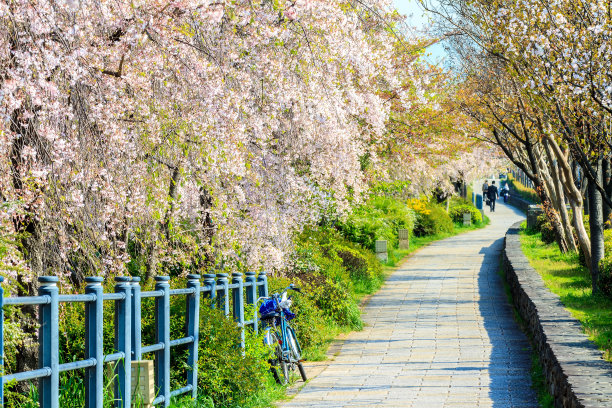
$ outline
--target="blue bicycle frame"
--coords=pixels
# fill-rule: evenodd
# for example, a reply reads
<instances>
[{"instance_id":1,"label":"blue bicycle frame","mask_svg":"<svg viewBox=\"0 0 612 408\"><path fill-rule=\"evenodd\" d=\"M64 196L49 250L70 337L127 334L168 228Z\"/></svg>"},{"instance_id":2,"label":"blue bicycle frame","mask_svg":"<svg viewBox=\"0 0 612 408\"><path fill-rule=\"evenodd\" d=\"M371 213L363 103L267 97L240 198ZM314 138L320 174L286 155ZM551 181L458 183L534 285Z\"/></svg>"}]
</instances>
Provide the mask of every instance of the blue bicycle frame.
<instances>
[{"instance_id":1,"label":"blue bicycle frame","mask_svg":"<svg viewBox=\"0 0 612 408\"><path fill-rule=\"evenodd\" d=\"M276 293L267 298L259 298L266 301L260 308L260 313L262 313L262 322L267 322L266 333L263 341L269 346L275 348L276 361L271 359L272 371L277 381L281 383L280 378L274 366L278 365L281 367L286 383L288 380L288 370L292 370L297 366L304 381L306 381L306 375L302 364L301 349L295 331L289 323L289 320L296 316L287 308L280 307L288 290L301 291L292 284L281 292L281 294Z\"/></svg>"}]
</instances>

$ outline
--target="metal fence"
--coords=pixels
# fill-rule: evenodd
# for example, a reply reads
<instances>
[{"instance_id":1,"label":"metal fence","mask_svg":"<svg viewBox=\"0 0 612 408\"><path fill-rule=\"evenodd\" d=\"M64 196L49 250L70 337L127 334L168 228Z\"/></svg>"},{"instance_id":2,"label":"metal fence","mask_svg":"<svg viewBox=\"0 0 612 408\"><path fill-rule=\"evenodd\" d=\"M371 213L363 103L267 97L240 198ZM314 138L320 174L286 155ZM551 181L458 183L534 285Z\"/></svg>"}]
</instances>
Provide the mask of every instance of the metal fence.
<instances>
[{"instance_id":1,"label":"metal fence","mask_svg":"<svg viewBox=\"0 0 612 408\"><path fill-rule=\"evenodd\" d=\"M139 277L116 277L115 293L103 293L103 277L86 277L85 294L71 295L59 295L58 277L46 276L38 278L40 285L38 296L5 298L0 285L0 368L4 374L4 307L11 305L39 305L39 369L0 376L0 407L4 407L4 386L11 382L38 379L39 404L41 408L59 408L60 372L85 369L85 406L89 408L103 408L104 363L116 362L114 388L116 407L129 408L132 400L131 391L131 362L141 360L144 353L154 353L155 369L155 398L152 404L167 407L172 397L188 393L195 399L197 395L199 313L202 298L210 298L211 305L221 308L228 317L230 313L230 295L233 317L242 329L241 343L244 347L244 328L249 324L257 331L257 309L245 322L245 292L247 304L255 304L258 297L268 295L267 277L265 273L246 272L244 280L242 273L233 273L230 282L227 274L206 274L201 285L200 275L188 275L186 288L170 289L169 276L155 276L156 285L153 291L141 291ZM59 364L59 306L61 302L85 302L85 360ZM171 347L187 345L189 370L185 387L170 390L170 369ZM185 337L170 340L170 296L186 296ZM155 298L155 344L142 346L141 338L141 302L143 298ZM103 301L115 301L114 331L115 335L115 353L107 355L103 354Z\"/></svg>"}]
</instances>

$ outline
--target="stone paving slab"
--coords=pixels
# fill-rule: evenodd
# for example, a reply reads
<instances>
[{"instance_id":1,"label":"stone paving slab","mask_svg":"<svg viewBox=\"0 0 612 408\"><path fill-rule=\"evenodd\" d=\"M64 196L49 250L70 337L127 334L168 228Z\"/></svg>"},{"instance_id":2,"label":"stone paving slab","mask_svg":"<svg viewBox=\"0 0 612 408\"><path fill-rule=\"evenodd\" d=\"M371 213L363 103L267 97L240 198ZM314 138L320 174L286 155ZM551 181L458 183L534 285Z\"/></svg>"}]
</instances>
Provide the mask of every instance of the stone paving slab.
<instances>
[{"instance_id":1,"label":"stone paving slab","mask_svg":"<svg viewBox=\"0 0 612 408\"><path fill-rule=\"evenodd\" d=\"M530 344L514 322L512 309L507 302L501 278L498 273L504 234L509 227L524 216L511 207L498 202L497 211L489 215L493 222L487 228L437 242L419 251L391 276L381 291L372 297L364 312L365 329L347 336L338 355L291 400L283 403L281 407L405 407L409 408L454 407L538 407L530 378Z\"/></svg>"}]
</instances>

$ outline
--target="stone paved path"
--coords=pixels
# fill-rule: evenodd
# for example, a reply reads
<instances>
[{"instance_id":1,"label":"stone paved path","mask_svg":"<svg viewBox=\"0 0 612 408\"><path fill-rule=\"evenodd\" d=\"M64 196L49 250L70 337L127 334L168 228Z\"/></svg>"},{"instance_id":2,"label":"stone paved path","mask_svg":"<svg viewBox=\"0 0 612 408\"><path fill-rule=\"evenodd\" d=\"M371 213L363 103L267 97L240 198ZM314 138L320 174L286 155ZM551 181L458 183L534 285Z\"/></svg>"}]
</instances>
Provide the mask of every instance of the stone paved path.
<instances>
[{"instance_id":1,"label":"stone paved path","mask_svg":"<svg viewBox=\"0 0 612 408\"><path fill-rule=\"evenodd\" d=\"M391 276L383 289L372 298L364 313L366 328L347 337L338 355L322 373L308 383L293 400L283 403L283 407L410 407L418 408L441 407L538 407L535 394L531 388L529 343L514 321L498 271L504 233L510 225L521 219L523 215L499 202L496 212L489 215L493 222L487 228L437 242L419 251L400 269Z\"/></svg>"}]
</instances>

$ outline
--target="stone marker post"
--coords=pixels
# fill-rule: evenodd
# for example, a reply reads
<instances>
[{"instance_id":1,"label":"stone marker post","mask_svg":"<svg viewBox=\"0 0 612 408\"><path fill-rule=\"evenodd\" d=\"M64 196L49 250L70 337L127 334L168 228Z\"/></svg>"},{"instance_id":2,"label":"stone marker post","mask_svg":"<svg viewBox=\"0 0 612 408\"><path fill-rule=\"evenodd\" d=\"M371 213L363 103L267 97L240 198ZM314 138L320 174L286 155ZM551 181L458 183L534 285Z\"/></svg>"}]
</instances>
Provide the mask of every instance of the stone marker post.
<instances>
[{"instance_id":1,"label":"stone marker post","mask_svg":"<svg viewBox=\"0 0 612 408\"><path fill-rule=\"evenodd\" d=\"M131 406L139 406L141 403L143 408L153 407L152 404L155 398L154 362L153 360L140 360L131 362L131 381L132 393L135 403Z\"/></svg>"},{"instance_id":2,"label":"stone marker post","mask_svg":"<svg viewBox=\"0 0 612 408\"><path fill-rule=\"evenodd\" d=\"M527 212L527 229L532 229L536 227L537 223L537 219L539 215L543 214L543 210L541 206L537 205L529 205Z\"/></svg>"},{"instance_id":3,"label":"stone marker post","mask_svg":"<svg viewBox=\"0 0 612 408\"><path fill-rule=\"evenodd\" d=\"M388 258L387 249L387 241L385 240L377 240L375 243L375 249L376 255L378 259L384 262L387 262Z\"/></svg>"},{"instance_id":4,"label":"stone marker post","mask_svg":"<svg viewBox=\"0 0 612 408\"><path fill-rule=\"evenodd\" d=\"M464 213L463 216L463 224L464 226L468 226L471 225L471 213Z\"/></svg>"},{"instance_id":5,"label":"stone marker post","mask_svg":"<svg viewBox=\"0 0 612 408\"><path fill-rule=\"evenodd\" d=\"M399 249L404 250L408 250L409 248L409 230L407 229L399 229L398 231L399 245Z\"/></svg>"}]
</instances>

